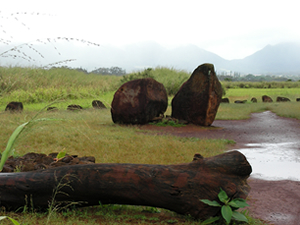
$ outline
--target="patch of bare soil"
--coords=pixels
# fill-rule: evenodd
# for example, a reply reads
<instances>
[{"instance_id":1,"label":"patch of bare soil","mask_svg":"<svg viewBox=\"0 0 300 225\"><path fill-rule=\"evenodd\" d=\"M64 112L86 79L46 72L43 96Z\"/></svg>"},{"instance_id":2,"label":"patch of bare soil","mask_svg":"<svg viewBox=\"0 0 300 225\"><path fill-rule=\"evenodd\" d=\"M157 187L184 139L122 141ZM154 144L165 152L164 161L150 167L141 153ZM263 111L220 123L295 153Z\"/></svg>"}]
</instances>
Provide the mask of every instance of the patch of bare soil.
<instances>
[{"instance_id":1,"label":"patch of bare soil","mask_svg":"<svg viewBox=\"0 0 300 225\"><path fill-rule=\"evenodd\" d=\"M189 125L182 127L161 127L153 125L143 125L140 129L157 131L158 134L167 135L174 135L182 137L192 137L212 139L228 139L237 142L231 149L236 149L244 147L247 143L270 143L299 142L300 124L299 120L279 117L271 112L267 111L262 113L256 113L252 114L251 118L247 120L215 120L211 127L206 128L193 125ZM249 178L248 182L251 188L248 198L249 207L248 208L251 216L265 221L270 224L283 225L296 225L300 224L300 181L283 180L277 181L271 181Z\"/></svg>"}]
</instances>

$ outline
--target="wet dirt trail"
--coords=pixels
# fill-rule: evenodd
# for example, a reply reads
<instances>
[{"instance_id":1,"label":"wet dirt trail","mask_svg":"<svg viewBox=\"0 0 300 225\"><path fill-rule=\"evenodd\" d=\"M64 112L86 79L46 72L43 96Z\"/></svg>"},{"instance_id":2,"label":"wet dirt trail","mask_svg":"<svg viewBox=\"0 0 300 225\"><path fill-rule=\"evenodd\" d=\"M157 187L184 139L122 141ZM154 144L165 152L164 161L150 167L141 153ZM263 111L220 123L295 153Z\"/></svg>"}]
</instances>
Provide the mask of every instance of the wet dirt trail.
<instances>
[{"instance_id":1,"label":"wet dirt trail","mask_svg":"<svg viewBox=\"0 0 300 225\"><path fill-rule=\"evenodd\" d=\"M284 225L296 225L300 224L300 135L300 122L299 120L280 117L269 111L261 113L253 113L250 119L246 120L215 120L210 128L206 128L190 125L178 128L172 127L161 127L150 125L141 126L141 129L151 130L155 130L160 134L176 135L182 137L191 137L235 140L236 144L232 146L232 150L237 150L243 153L253 168L253 172L248 180L251 190L248 199L250 215L256 218L260 218L269 224Z\"/></svg>"}]
</instances>

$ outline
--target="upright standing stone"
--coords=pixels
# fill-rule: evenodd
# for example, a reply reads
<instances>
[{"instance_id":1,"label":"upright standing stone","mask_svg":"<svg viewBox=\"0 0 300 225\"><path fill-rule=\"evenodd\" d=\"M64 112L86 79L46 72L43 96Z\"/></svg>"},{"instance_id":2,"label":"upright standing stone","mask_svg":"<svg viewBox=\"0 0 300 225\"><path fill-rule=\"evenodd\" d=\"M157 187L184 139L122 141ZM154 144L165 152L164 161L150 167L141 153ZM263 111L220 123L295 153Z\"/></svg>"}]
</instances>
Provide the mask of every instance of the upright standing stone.
<instances>
[{"instance_id":1,"label":"upright standing stone","mask_svg":"<svg viewBox=\"0 0 300 225\"><path fill-rule=\"evenodd\" d=\"M129 81L122 85L116 92L113 99L111 107L111 111L112 119L114 123L132 124L145 124L166 111L168 103L168 99L166 89L162 84L151 78L146 78Z\"/></svg>"},{"instance_id":2,"label":"upright standing stone","mask_svg":"<svg viewBox=\"0 0 300 225\"><path fill-rule=\"evenodd\" d=\"M174 97L172 101L172 117L181 120L185 120L191 123L202 126L210 126L213 122L215 118L217 111L222 99L222 87L215 73L213 64L203 64L194 70L191 76L181 87Z\"/></svg>"}]
</instances>

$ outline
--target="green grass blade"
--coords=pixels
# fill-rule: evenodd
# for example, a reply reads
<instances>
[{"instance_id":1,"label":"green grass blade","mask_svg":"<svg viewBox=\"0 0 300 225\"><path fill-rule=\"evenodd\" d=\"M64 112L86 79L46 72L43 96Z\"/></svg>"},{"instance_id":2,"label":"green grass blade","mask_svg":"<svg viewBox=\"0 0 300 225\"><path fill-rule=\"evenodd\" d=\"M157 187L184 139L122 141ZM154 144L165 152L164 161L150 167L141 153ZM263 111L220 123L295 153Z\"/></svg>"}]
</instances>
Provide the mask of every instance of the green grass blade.
<instances>
[{"instance_id":1,"label":"green grass blade","mask_svg":"<svg viewBox=\"0 0 300 225\"><path fill-rule=\"evenodd\" d=\"M1 160L0 163L0 171L2 171L4 165L7 159L10 155L13 150L13 146L16 140L21 133L27 125L28 126L30 123L40 121L46 121L57 120L59 119L42 118L33 120L36 116L28 122L25 123L17 127L13 133L10 137L7 144L6 148L2 154Z\"/></svg>"},{"instance_id":2,"label":"green grass blade","mask_svg":"<svg viewBox=\"0 0 300 225\"><path fill-rule=\"evenodd\" d=\"M6 216L0 216L0 220L2 220L8 218L10 221L11 219L11 222L15 225L20 225L19 222L18 222L10 217Z\"/></svg>"},{"instance_id":3,"label":"green grass blade","mask_svg":"<svg viewBox=\"0 0 300 225\"><path fill-rule=\"evenodd\" d=\"M7 159L10 155L13 149L13 146L16 140L20 134L24 129L29 122L27 122L17 127L13 133L10 137L7 144L6 148L2 154L1 160L0 163L0 171L2 171L4 165Z\"/></svg>"},{"instance_id":4,"label":"green grass blade","mask_svg":"<svg viewBox=\"0 0 300 225\"><path fill-rule=\"evenodd\" d=\"M31 122L38 121L55 120L57 119L51 119L45 118L35 119L36 117L42 113L44 109L45 109L57 101L55 101L42 108L32 119L27 122L17 127L13 133L10 137L7 144L6 148L2 154L1 160L0 163L0 170L1 172L7 159L10 155L13 149L13 146L15 142L18 137L22 132L26 126L30 124Z\"/></svg>"}]
</instances>

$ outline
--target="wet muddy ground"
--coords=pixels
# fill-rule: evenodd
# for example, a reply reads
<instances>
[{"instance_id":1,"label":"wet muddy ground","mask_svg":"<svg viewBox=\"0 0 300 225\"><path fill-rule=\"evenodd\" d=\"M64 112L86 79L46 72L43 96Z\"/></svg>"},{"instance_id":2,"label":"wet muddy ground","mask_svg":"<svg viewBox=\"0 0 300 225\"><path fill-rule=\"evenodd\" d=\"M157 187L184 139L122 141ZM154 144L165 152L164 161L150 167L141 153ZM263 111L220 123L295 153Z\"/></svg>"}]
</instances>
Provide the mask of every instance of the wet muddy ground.
<instances>
[{"instance_id":1,"label":"wet muddy ground","mask_svg":"<svg viewBox=\"0 0 300 225\"><path fill-rule=\"evenodd\" d=\"M251 165L253 170L248 182L251 187L248 202L250 204L249 211L252 216L266 221L270 224L283 225L296 225L300 224L300 158L300 121L295 119L282 118L269 111L261 113L256 113L252 114L250 119L246 120L215 120L210 128L206 128L189 125L180 128L170 127L159 127L151 125L145 125L141 129L156 130L161 134L169 134L184 137L190 137L224 139L234 140L236 144L232 146L232 150L238 150L244 154Z\"/></svg>"}]
</instances>

